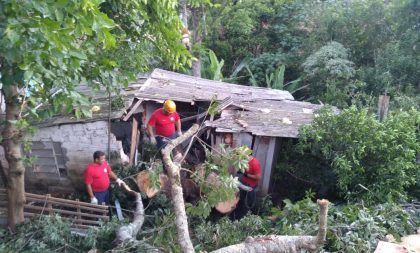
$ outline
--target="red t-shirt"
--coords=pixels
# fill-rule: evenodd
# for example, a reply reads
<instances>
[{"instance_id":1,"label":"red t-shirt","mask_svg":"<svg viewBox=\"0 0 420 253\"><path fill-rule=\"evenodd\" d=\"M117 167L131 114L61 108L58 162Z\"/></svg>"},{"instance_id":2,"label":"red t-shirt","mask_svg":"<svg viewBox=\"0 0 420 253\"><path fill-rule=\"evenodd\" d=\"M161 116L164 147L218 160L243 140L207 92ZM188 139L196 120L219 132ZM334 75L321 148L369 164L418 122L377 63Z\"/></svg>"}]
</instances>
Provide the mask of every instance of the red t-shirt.
<instances>
[{"instance_id":1,"label":"red t-shirt","mask_svg":"<svg viewBox=\"0 0 420 253\"><path fill-rule=\"evenodd\" d=\"M109 178L109 174L111 171L111 169L107 162L105 162L100 165L96 163L92 163L88 165L84 173L85 182L88 186L90 184L92 188L93 192L101 192L105 191L109 188L110 182Z\"/></svg>"},{"instance_id":2,"label":"red t-shirt","mask_svg":"<svg viewBox=\"0 0 420 253\"><path fill-rule=\"evenodd\" d=\"M248 169L246 172L247 174L252 175L256 175L261 174L261 167L260 163L255 157L251 156L251 158L248 163ZM259 180L252 178L246 177L248 176L243 176L241 179L242 183L246 183L245 184L254 188L257 186L258 186L258 182Z\"/></svg>"},{"instance_id":3,"label":"red t-shirt","mask_svg":"<svg viewBox=\"0 0 420 253\"><path fill-rule=\"evenodd\" d=\"M149 120L148 125L153 126L155 127L156 135L164 136L165 137L169 137L175 134L175 123L180 119L178 114L177 112L171 113L173 114L167 115L165 114L162 108L161 108L154 111Z\"/></svg>"}]
</instances>

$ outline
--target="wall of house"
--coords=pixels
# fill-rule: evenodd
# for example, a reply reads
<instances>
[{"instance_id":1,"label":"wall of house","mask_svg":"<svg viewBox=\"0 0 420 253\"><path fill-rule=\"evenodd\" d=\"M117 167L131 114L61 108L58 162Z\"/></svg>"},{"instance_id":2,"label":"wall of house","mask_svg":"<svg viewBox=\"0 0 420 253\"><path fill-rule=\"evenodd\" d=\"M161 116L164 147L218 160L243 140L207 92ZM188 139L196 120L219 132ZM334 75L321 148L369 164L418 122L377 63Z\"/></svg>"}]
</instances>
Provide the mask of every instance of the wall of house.
<instances>
[{"instance_id":1,"label":"wall of house","mask_svg":"<svg viewBox=\"0 0 420 253\"><path fill-rule=\"evenodd\" d=\"M69 191L71 188L84 189L83 178L83 174L86 167L93 160L92 156L94 151L99 150L107 153L108 145L108 127L106 121L97 121L97 122L74 124L70 124L48 127L39 129L33 138L33 141L48 142L57 142L61 143L61 147L65 156L65 164L67 175L61 175L57 182L57 178L52 175L47 179L41 177L37 178L28 178L28 181L37 182L44 182L49 185L49 190L53 187L58 188L67 188ZM121 153L122 147L121 142L116 140L115 136L111 133L111 152L117 155ZM59 189L64 191L67 189Z\"/></svg>"}]
</instances>

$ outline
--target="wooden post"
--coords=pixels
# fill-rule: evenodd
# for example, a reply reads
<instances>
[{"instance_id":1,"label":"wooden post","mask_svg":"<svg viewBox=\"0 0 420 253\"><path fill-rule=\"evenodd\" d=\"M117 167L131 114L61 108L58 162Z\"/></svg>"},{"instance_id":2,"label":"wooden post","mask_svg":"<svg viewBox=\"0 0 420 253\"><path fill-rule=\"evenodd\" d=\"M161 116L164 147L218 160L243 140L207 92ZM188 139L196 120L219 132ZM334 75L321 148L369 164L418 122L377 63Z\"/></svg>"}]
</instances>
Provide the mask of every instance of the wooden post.
<instances>
[{"instance_id":1,"label":"wooden post","mask_svg":"<svg viewBox=\"0 0 420 253\"><path fill-rule=\"evenodd\" d=\"M80 206L79 199L76 199L77 205L76 203L77 211L77 219L78 219L77 223L80 224L81 224L82 217L81 216L81 211Z\"/></svg>"},{"instance_id":2,"label":"wooden post","mask_svg":"<svg viewBox=\"0 0 420 253\"><path fill-rule=\"evenodd\" d=\"M131 137L131 141L130 156L129 165L133 165L134 159L136 153L137 145L137 138L138 126L138 122L134 115L132 118L133 120L132 130Z\"/></svg>"},{"instance_id":3,"label":"wooden post","mask_svg":"<svg viewBox=\"0 0 420 253\"><path fill-rule=\"evenodd\" d=\"M48 213L49 215L53 215L54 214L52 206L52 203L49 201L51 197L51 195L49 194L46 195L47 208L49 209Z\"/></svg>"},{"instance_id":4,"label":"wooden post","mask_svg":"<svg viewBox=\"0 0 420 253\"><path fill-rule=\"evenodd\" d=\"M378 118L381 123L386 117L388 112L390 97L386 95L380 95L378 101Z\"/></svg>"}]
</instances>

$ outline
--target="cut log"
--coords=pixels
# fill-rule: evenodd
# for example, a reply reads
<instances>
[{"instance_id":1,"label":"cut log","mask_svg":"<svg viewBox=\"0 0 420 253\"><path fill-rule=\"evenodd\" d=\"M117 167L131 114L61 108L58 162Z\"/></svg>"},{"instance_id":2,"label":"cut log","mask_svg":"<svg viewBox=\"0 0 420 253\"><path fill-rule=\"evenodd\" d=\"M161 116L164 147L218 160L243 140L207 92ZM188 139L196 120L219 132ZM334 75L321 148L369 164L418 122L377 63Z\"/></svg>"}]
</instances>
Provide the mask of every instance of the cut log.
<instances>
[{"instance_id":1,"label":"cut log","mask_svg":"<svg viewBox=\"0 0 420 253\"><path fill-rule=\"evenodd\" d=\"M239 198L237 194L235 197L235 199L222 202L218 203L215 208L219 213L224 214L228 214L232 212L236 207L239 201Z\"/></svg>"},{"instance_id":2,"label":"cut log","mask_svg":"<svg viewBox=\"0 0 420 253\"><path fill-rule=\"evenodd\" d=\"M401 242L397 242L393 236L391 235L387 235L386 238L388 242L383 241L379 241L379 242L376 249L374 253L420 253L420 234L412 234L414 235L409 235L402 237L401 238Z\"/></svg>"},{"instance_id":3,"label":"cut log","mask_svg":"<svg viewBox=\"0 0 420 253\"><path fill-rule=\"evenodd\" d=\"M233 211L236 207L239 201L239 199L238 194L237 194L234 199L221 202L216 205L215 208L219 213L224 214L228 214ZM217 174L212 172L211 172L206 179L207 183L212 186L217 187L220 185L220 182Z\"/></svg>"},{"instance_id":4,"label":"cut log","mask_svg":"<svg viewBox=\"0 0 420 253\"><path fill-rule=\"evenodd\" d=\"M137 175L136 180L138 186L141 192L145 193L146 194L148 198L152 198L157 194L158 194L161 189L165 189L168 184L169 184L169 180L167 176L163 174L159 174L160 187L157 189L151 186L150 180L149 178L150 172L146 170L144 170Z\"/></svg>"}]
</instances>

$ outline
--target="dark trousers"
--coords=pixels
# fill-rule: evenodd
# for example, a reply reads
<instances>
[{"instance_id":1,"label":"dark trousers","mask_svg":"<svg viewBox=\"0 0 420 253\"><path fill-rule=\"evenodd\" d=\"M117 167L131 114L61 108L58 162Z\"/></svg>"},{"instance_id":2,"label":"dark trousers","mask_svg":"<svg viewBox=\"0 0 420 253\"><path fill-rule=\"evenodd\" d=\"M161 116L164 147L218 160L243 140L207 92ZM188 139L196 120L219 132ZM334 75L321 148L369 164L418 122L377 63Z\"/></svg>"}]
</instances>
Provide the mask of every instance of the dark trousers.
<instances>
[{"instance_id":1,"label":"dark trousers","mask_svg":"<svg viewBox=\"0 0 420 253\"><path fill-rule=\"evenodd\" d=\"M106 203L104 204L109 205L109 191L107 190L108 191L98 192L94 192L93 191L94 195L98 201L98 204L101 205L102 203Z\"/></svg>"},{"instance_id":2,"label":"dark trousers","mask_svg":"<svg viewBox=\"0 0 420 253\"><path fill-rule=\"evenodd\" d=\"M169 140L176 139L178 137L177 133L174 133L174 134L168 137L158 136L156 136L157 147L159 150L164 148L167 144Z\"/></svg>"},{"instance_id":3,"label":"dark trousers","mask_svg":"<svg viewBox=\"0 0 420 253\"><path fill-rule=\"evenodd\" d=\"M248 211L252 209L256 202L256 190L254 187L253 190L248 192L249 191L240 190L240 199L235 210L232 212L231 217L232 219L237 220L241 219L246 215Z\"/></svg>"}]
</instances>

